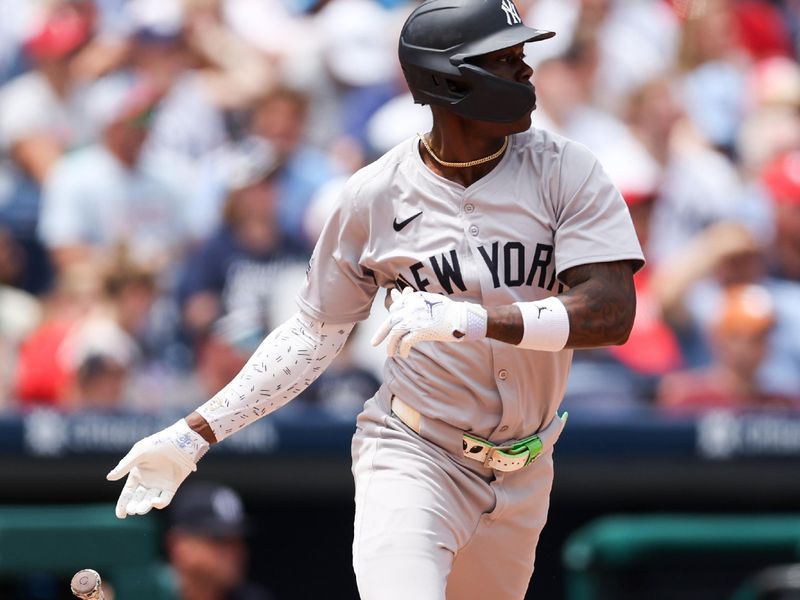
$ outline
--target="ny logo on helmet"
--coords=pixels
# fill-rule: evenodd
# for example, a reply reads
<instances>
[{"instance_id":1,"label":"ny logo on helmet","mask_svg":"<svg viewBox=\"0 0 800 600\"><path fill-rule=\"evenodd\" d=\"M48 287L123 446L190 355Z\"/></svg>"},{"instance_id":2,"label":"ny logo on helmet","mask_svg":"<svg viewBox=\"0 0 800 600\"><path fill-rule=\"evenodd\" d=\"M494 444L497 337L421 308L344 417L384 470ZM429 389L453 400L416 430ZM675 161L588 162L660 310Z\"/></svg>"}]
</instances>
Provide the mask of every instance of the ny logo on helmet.
<instances>
[{"instance_id":1,"label":"ny logo on helmet","mask_svg":"<svg viewBox=\"0 0 800 600\"><path fill-rule=\"evenodd\" d=\"M512 25L514 24L521 23L521 19L514 4L512 0L501 0L501 9L505 12L508 25Z\"/></svg>"}]
</instances>

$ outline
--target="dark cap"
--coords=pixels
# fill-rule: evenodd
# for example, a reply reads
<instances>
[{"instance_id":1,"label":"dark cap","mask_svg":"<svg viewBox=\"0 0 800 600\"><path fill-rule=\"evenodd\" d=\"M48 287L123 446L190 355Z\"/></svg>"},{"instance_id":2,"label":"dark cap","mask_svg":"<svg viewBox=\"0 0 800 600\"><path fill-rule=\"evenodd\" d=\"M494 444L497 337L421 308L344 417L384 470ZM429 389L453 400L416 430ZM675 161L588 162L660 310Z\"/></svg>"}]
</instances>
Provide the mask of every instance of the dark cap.
<instances>
[{"instance_id":1,"label":"dark cap","mask_svg":"<svg viewBox=\"0 0 800 600\"><path fill-rule=\"evenodd\" d=\"M226 486L207 482L199 482L184 485L180 488L172 501L168 515L170 528L190 533L217 538L241 537L248 533L248 525L240 496L232 489Z\"/></svg>"}]
</instances>

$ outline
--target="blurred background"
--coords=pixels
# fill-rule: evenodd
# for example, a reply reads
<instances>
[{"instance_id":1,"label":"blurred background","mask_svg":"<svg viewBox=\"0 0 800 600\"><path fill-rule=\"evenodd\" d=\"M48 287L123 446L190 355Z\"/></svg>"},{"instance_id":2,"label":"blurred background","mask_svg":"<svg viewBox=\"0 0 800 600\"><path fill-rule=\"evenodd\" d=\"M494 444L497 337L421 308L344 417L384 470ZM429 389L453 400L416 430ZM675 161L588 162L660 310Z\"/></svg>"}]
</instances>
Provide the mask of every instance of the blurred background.
<instances>
[{"instance_id":1,"label":"blurred background","mask_svg":"<svg viewBox=\"0 0 800 600\"><path fill-rule=\"evenodd\" d=\"M196 512L115 521L110 506L120 490L103 477L130 445L205 401L233 377L266 333L295 311L294 298L313 245L346 177L399 142L430 127L428 109L413 105L395 56L398 30L416 3L399 0L0 0L0 598L12 600L67 598L71 572L89 566L105 572L119 599L180 597L185 600L357 598L349 559L353 510L348 445L358 410L379 384L382 355L366 343L384 310L378 305L331 368L300 398L215 448L192 479L217 486L197 492ZM577 600L800 598L800 476L800 1L791 0L517 0L528 25L558 32L554 39L527 47L539 101L533 124L586 144L597 155L628 204L649 264L637 275L638 313L631 339L623 347L577 352L564 407L572 416L558 447L554 494L529 597ZM211 516L229 526L174 529Z\"/></svg>"}]
</instances>

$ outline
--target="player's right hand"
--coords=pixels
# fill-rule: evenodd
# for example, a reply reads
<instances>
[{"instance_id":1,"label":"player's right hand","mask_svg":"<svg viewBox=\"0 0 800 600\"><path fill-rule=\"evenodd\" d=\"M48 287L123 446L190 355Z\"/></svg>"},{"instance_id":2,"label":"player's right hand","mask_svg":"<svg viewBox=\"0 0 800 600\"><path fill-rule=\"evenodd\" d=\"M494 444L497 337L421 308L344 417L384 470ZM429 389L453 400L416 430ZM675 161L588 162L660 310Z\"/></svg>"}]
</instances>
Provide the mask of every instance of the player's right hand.
<instances>
[{"instance_id":1,"label":"player's right hand","mask_svg":"<svg viewBox=\"0 0 800 600\"><path fill-rule=\"evenodd\" d=\"M482 306L464 301L455 301L445 296L426 292L416 292L407 286L401 293L396 290L391 291L392 304L389 308L389 315L375 333L371 341L373 346L377 346L385 339L387 343L387 353L390 357L398 355L404 358L408 357L412 347L421 342L430 341L459 342L470 341L485 338L487 328L487 311Z\"/></svg>"},{"instance_id":2,"label":"player's right hand","mask_svg":"<svg viewBox=\"0 0 800 600\"><path fill-rule=\"evenodd\" d=\"M185 420L182 419L169 427L137 442L115 468L107 474L107 479L111 481L119 480L127 474L127 480L117 503L115 513L118 518L124 518L129 514L145 514L153 508L161 509L169 504L179 486L191 472L196 471L196 464L209 448L209 444L196 432L189 427Z\"/></svg>"}]
</instances>

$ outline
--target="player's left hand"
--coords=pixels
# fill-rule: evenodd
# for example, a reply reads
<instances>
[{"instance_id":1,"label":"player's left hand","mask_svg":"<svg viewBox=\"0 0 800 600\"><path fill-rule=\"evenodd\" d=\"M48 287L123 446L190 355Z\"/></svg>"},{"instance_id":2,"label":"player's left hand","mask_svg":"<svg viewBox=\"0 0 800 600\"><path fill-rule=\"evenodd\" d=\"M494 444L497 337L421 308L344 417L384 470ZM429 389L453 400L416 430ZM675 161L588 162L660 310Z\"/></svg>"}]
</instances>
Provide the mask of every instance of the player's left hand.
<instances>
[{"instance_id":1,"label":"player's left hand","mask_svg":"<svg viewBox=\"0 0 800 600\"><path fill-rule=\"evenodd\" d=\"M460 342L480 339L486 337L487 315L486 311L481 305L460 301L454 301L444 296L425 292L415 292L411 287L406 287L401 294L397 289L391 291L392 303L389 314L371 340L373 347L378 345L387 338L387 352L389 356L407 357L412 347L419 342L428 341Z\"/></svg>"},{"instance_id":2,"label":"player's left hand","mask_svg":"<svg viewBox=\"0 0 800 600\"><path fill-rule=\"evenodd\" d=\"M134 514L142 515L154 508L160 509L166 507L172 499L177 489L190 473L196 471L196 464L208 449L209 445L199 434L190 429L184 418L174 424L137 442L115 468L108 473L107 480L116 481L127 475L127 479L116 505L116 516L121 519Z\"/></svg>"}]
</instances>

